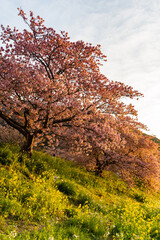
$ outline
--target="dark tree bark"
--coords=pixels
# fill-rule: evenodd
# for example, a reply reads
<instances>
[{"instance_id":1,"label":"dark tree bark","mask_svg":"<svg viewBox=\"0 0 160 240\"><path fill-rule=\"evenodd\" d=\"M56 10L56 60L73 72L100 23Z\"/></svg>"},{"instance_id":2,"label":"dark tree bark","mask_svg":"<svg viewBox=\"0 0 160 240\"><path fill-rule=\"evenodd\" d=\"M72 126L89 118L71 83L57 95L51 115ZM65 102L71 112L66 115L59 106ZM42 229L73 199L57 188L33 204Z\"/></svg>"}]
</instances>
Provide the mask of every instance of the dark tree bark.
<instances>
[{"instance_id":1,"label":"dark tree bark","mask_svg":"<svg viewBox=\"0 0 160 240\"><path fill-rule=\"evenodd\" d=\"M98 154L95 156L96 162L95 175L100 176L102 175L103 169L103 165L100 160L100 155Z\"/></svg>"},{"instance_id":2,"label":"dark tree bark","mask_svg":"<svg viewBox=\"0 0 160 240\"><path fill-rule=\"evenodd\" d=\"M27 134L26 138L25 136L25 141L21 148L21 152L23 152L27 153L30 158L32 155L33 146L33 142L34 136L30 134Z\"/></svg>"},{"instance_id":3,"label":"dark tree bark","mask_svg":"<svg viewBox=\"0 0 160 240\"><path fill-rule=\"evenodd\" d=\"M24 136L25 140L21 148L21 152L26 152L30 158L32 156L33 144L34 135L33 134L31 135L29 131L26 129L27 125L27 119L25 114L24 113L26 121L25 125L23 125L19 123L15 120L13 118L9 117L1 111L0 112L0 118L1 118L9 125L15 129L16 129Z\"/></svg>"}]
</instances>

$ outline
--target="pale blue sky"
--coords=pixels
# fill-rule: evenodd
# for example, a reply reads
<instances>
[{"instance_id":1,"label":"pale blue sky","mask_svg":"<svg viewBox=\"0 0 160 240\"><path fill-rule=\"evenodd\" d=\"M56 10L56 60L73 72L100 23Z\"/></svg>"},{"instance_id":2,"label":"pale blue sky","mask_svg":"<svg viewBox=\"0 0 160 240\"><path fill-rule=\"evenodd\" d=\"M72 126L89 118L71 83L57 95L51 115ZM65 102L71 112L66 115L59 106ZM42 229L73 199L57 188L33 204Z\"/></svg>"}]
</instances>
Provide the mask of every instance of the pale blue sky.
<instances>
[{"instance_id":1,"label":"pale blue sky","mask_svg":"<svg viewBox=\"0 0 160 240\"><path fill-rule=\"evenodd\" d=\"M57 31L64 30L68 32L72 40L82 40L96 44L101 44L102 50L107 56L108 60L103 67L102 70L109 79L123 82L128 85L130 85L144 94L144 98L140 99L135 105L139 113L139 120L148 126L150 133L160 138L160 0L74 0L0 0L0 24L14 26L16 26L21 29L25 26L21 18L17 16L17 7L21 7L27 14L31 9L35 14L45 18L45 25L52 27Z\"/></svg>"}]
</instances>

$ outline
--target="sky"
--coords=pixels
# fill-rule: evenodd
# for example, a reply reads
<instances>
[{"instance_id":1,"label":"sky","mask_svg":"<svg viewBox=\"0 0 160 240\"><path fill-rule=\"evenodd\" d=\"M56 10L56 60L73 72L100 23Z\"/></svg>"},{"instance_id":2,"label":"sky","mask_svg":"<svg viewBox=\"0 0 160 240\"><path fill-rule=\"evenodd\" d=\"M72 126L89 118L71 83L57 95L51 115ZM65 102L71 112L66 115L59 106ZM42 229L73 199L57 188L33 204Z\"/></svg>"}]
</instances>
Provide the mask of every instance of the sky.
<instances>
[{"instance_id":1,"label":"sky","mask_svg":"<svg viewBox=\"0 0 160 240\"><path fill-rule=\"evenodd\" d=\"M54 28L59 34L61 30L67 31L72 41L82 40L93 44L94 45L100 44L103 52L107 57L107 61L100 70L111 80L123 82L144 94L144 97L139 99L139 101L132 101L138 111L138 117L139 121L146 125L149 129L148 134L154 135L160 138L160 0L0 0L0 24L6 25L15 26L21 30L26 27L22 19L18 15L17 7L22 8L27 14L31 10L36 15L40 15L45 21L45 26Z\"/></svg>"}]
</instances>

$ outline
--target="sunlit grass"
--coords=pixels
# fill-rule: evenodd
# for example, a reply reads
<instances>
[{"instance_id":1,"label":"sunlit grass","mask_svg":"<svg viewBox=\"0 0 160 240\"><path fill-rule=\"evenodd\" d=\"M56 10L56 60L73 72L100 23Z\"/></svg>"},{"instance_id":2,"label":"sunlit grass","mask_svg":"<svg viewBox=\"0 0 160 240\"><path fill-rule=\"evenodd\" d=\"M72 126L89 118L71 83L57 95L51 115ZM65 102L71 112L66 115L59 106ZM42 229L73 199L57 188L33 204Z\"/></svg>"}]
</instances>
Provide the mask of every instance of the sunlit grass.
<instances>
[{"instance_id":1,"label":"sunlit grass","mask_svg":"<svg viewBox=\"0 0 160 240\"><path fill-rule=\"evenodd\" d=\"M89 240L93 239L108 240L114 239L133 240L139 239L144 240L152 239L156 240L160 239L160 193L155 193L145 189L143 190L135 186L130 187L111 172L105 172L104 177L97 177L83 168L63 159L58 158L54 158L42 152L34 152L32 159L27 158L27 155L20 155L18 146L5 145L0 147L0 239L25 239L67 240L72 239Z\"/></svg>"}]
</instances>

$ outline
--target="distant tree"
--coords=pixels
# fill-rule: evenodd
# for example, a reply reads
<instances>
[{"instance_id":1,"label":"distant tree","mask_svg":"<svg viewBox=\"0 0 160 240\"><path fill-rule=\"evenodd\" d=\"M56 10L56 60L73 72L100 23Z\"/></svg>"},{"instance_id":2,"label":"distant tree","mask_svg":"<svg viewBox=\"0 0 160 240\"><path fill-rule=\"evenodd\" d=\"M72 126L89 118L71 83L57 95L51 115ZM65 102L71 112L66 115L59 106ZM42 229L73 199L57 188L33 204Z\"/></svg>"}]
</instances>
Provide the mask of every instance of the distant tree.
<instances>
[{"instance_id":1,"label":"distant tree","mask_svg":"<svg viewBox=\"0 0 160 240\"><path fill-rule=\"evenodd\" d=\"M71 132L73 135L77 135L77 139L85 142L92 138L92 142L97 142L100 147L104 146L108 148L112 144L115 148L118 141L124 142L116 129L116 125L121 123L120 117L125 116L129 117L123 119L129 126L133 124L140 126L136 119L137 113L132 105L125 105L120 98L126 97L130 98L143 96L139 92L135 91L130 87L118 82L109 81L100 71L101 60L107 60L101 51L99 45L93 46L82 41L72 42L70 41L67 33L63 32L57 34L54 29L45 27L43 24L44 20L38 16L36 18L31 11L29 21L22 9L19 9L19 14L23 19L26 24L27 28L21 32L15 28L12 30L8 25L5 29L3 25L1 36L2 45L0 49L0 118L4 120L7 124L19 131L24 137L25 141L21 150L31 153L33 145L47 138L53 148L58 138Z\"/></svg>"},{"instance_id":2,"label":"distant tree","mask_svg":"<svg viewBox=\"0 0 160 240\"><path fill-rule=\"evenodd\" d=\"M85 130L84 137L79 139L80 134L77 128L77 131L73 131L72 128L66 129L66 133L63 132L63 137L62 134L59 138L61 148L58 146L55 154L69 159L72 159L84 165L89 169L93 171L98 175L102 175L104 170L109 170L113 171L131 183L138 182L136 181L142 182L157 189L159 188L160 166L160 153L158 150L158 145L152 141L152 137L143 134L143 132L138 129L138 124L132 124L127 122L128 117L122 116L120 121L113 116L107 115L106 114L105 118L103 113L103 119L102 116L99 120L102 125L96 123L95 128L91 125L97 122L96 117L92 117L94 118L88 122L87 131ZM94 134L90 133L90 129L95 130Z\"/></svg>"},{"instance_id":3,"label":"distant tree","mask_svg":"<svg viewBox=\"0 0 160 240\"><path fill-rule=\"evenodd\" d=\"M159 145L159 151L160 149L160 139L156 138L158 137L152 136L152 141L153 141Z\"/></svg>"},{"instance_id":4,"label":"distant tree","mask_svg":"<svg viewBox=\"0 0 160 240\"><path fill-rule=\"evenodd\" d=\"M14 143L21 145L21 144L23 141L23 136L15 129L6 124L5 124L0 121L0 143L4 144L5 143L11 143L16 144Z\"/></svg>"}]
</instances>

